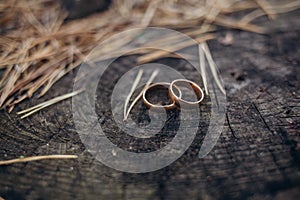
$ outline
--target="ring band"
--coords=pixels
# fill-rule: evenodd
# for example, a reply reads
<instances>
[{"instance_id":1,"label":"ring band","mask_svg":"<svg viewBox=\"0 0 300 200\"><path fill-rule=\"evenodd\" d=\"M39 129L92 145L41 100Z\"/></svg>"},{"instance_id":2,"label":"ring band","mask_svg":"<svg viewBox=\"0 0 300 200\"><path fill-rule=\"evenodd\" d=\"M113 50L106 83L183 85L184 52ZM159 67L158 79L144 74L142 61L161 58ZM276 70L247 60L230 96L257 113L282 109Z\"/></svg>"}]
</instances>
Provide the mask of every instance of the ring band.
<instances>
[{"instance_id":1,"label":"ring band","mask_svg":"<svg viewBox=\"0 0 300 200\"><path fill-rule=\"evenodd\" d=\"M172 100L179 104L182 103L188 105L194 105L199 104L202 100L203 102L204 97L204 93L202 89L201 89L199 85L198 86L195 82L185 79L177 79L173 81L172 81L169 87L169 95ZM173 89L175 86L178 91L178 83L188 83L192 88L195 92L197 96L198 100L196 101L188 101L181 98L182 95L178 96L175 93ZM176 85L177 82L177 87ZM180 89L179 90L180 92Z\"/></svg>"},{"instance_id":2,"label":"ring band","mask_svg":"<svg viewBox=\"0 0 300 200\"><path fill-rule=\"evenodd\" d=\"M157 82L159 83L155 83L148 86L143 92L143 96L142 96L144 104L149 108L151 107L156 108L164 108L168 110L172 109L176 107L176 105L175 101L171 98L170 98L172 102L171 104L165 105L159 105L150 103L147 99L146 96L147 91L152 88L159 86L166 86L170 88L170 86L171 84L167 82ZM175 85L174 84L174 89L175 87L179 94L179 96L181 99L182 94L179 88Z\"/></svg>"}]
</instances>

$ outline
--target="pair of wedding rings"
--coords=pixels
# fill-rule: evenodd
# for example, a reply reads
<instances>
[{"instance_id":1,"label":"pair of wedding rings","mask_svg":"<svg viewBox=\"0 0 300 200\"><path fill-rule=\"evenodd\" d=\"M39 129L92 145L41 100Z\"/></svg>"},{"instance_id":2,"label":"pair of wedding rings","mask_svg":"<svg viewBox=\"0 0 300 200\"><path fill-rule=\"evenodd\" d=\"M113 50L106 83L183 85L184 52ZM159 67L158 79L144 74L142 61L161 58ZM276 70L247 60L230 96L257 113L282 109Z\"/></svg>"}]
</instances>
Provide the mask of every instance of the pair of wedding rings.
<instances>
[{"instance_id":1,"label":"pair of wedding rings","mask_svg":"<svg viewBox=\"0 0 300 200\"><path fill-rule=\"evenodd\" d=\"M176 108L180 105L180 107L192 107L199 104L203 101L204 97L204 93L200 86L195 83L195 82L185 79L176 79L170 83L166 82L160 82L149 85L143 92L143 96L142 96L144 104L149 108L151 107L156 108L163 108L168 110ZM168 94L171 101L171 103L166 105L160 105L152 103L146 98L148 90L157 87L162 87L160 86L167 87L168 87ZM182 97L182 92L179 87L182 86L187 86L185 85L189 85L191 89L196 93L197 99L196 101L192 101L184 100Z\"/></svg>"}]
</instances>

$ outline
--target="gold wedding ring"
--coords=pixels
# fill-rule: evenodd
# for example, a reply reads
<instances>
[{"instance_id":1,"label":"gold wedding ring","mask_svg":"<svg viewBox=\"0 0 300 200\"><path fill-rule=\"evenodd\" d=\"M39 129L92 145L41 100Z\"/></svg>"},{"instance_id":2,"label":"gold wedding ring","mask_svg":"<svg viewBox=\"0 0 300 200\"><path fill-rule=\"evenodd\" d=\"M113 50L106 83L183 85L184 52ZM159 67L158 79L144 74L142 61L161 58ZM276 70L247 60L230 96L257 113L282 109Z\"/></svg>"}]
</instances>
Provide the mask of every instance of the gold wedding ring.
<instances>
[{"instance_id":1,"label":"gold wedding ring","mask_svg":"<svg viewBox=\"0 0 300 200\"><path fill-rule=\"evenodd\" d=\"M176 105L175 101L171 98L170 98L172 102L171 104L164 105L160 105L151 103L147 100L146 95L147 91L152 88L162 86L168 86L165 88L170 88L170 83L166 82L159 82L149 85L143 92L143 96L142 96L144 104L149 108L151 107L156 108L163 108L168 110L172 109L176 107ZM179 88L175 85L174 84L174 88L178 91L180 98L182 95L182 94ZM173 89L174 95L175 93Z\"/></svg>"},{"instance_id":2,"label":"gold wedding ring","mask_svg":"<svg viewBox=\"0 0 300 200\"><path fill-rule=\"evenodd\" d=\"M204 93L200 86L195 83L195 82L185 79L177 79L173 81L172 81L169 87L169 94L170 98L178 104L182 106L186 106L186 105L190 106L197 105L204 99ZM196 100L198 101L189 101L182 99L182 95L178 96L176 94L174 91L175 86L177 91L178 89L178 87L183 84L189 84L192 88L196 94L198 99ZM180 92L180 89L179 90Z\"/></svg>"},{"instance_id":3,"label":"gold wedding ring","mask_svg":"<svg viewBox=\"0 0 300 200\"><path fill-rule=\"evenodd\" d=\"M148 87L144 89L142 97L143 99L144 104L149 108L151 107L156 108L163 108L169 110L177 107L178 104L181 107L192 107L199 104L199 103L203 101L204 97L204 93L200 86L195 83L195 82L185 79L176 79L170 83L166 82L160 82L149 85ZM168 91L169 97L172 102L171 104L165 105L160 105L151 103L147 100L146 95L148 90L155 87L159 87L160 86L166 86L168 87ZM195 93L197 97L197 101L192 101L184 100L182 97L182 92L179 87L179 86L188 84L192 88ZM176 90L178 94L176 94L174 89L177 89Z\"/></svg>"}]
</instances>

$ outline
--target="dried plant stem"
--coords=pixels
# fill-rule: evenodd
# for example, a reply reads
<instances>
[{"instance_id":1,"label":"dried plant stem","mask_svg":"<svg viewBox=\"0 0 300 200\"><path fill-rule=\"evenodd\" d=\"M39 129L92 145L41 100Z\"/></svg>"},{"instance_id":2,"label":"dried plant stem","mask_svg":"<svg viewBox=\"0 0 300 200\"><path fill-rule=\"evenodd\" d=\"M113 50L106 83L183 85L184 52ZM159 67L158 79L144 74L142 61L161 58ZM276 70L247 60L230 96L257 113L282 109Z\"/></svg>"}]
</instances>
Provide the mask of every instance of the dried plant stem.
<instances>
[{"instance_id":1,"label":"dried plant stem","mask_svg":"<svg viewBox=\"0 0 300 200\"><path fill-rule=\"evenodd\" d=\"M284 13L299 9L300 7L300 1L298 0L294 1L287 1L289 2L285 1L274 5L268 5L271 6L267 8L271 9L275 10L273 11L279 14L282 13Z\"/></svg>"},{"instance_id":2,"label":"dried plant stem","mask_svg":"<svg viewBox=\"0 0 300 200\"><path fill-rule=\"evenodd\" d=\"M60 96L47 101L39 104L30 108L24 110L16 113L18 114L20 114L28 113L22 116L21 115L21 120L22 119L29 116L42 109L50 106L63 100L67 99L76 95L77 95L83 91L84 90L80 90L76 91Z\"/></svg>"},{"instance_id":3,"label":"dried plant stem","mask_svg":"<svg viewBox=\"0 0 300 200\"><path fill-rule=\"evenodd\" d=\"M248 31L261 34L265 34L266 32L266 30L262 27L257 26L252 24L247 24L240 22L242 21L237 21L228 17L222 16L218 16L215 20L216 24L217 24L228 27L236 29L239 29Z\"/></svg>"},{"instance_id":4,"label":"dried plant stem","mask_svg":"<svg viewBox=\"0 0 300 200\"><path fill-rule=\"evenodd\" d=\"M270 5L267 1L263 0L255 0L256 2L261 8L268 16L270 19L275 19L276 16L275 15L274 11L272 9L268 9L270 8Z\"/></svg>"},{"instance_id":5,"label":"dried plant stem","mask_svg":"<svg viewBox=\"0 0 300 200\"><path fill-rule=\"evenodd\" d=\"M158 50L151 53L149 53L143 56L141 56L138 58L138 62L139 64L146 63L153 60L164 57L164 56L168 55L172 52L175 52L179 50L190 46L195 44L195 41L191 40L187 40L182 42L168 47L168 51L160 51ZM208 35L201 36L195 39L196 41L200 43L214 38L216 37L212 34L206 34Z\"/></svg>"},{"instance_id":6,"label":"dried plant stem","mask_svg":"<svg viewBox=\"0 0 300 200\"><path fill-rule=\"evenodd\" d=\"M147 27L150 23L153 18L154 15L157 8L157 3L159 2L155 1L151 1L149 5L141 22L142 27Z\"/></svg>"},{"instance_id":7,"label":"dried plant stem","mask_svg":"<svg viewBox=\"0 0 300 200\"><path fill-rule=\"evenodd\" d=\"M205 91L208 96L207 78L206 69L205 62L204 49L203 51L204 45L202 43L198 45L199 57L200 72L201 72L203 82Z\"/></svg>"},{"instance_id":8,"label":"dried plant stem","mask_svg":"<svg viewBox=\"0 0 300 200\"><path fill-rule=\"evenodd\" d=\"M0 161L0 165L7 165L17 163L27 162L40 160L51 159L75 159L79 157L76 155L46 155L44 156L36 156L21 158L13 159L4 161Z\"/></svg>"},{"instance_id":9,"label":"dried plant stem","mask_svg":"<svg viewBox=\"0 0 300 200\"><path fill-rule=\"evenodd\" d=\"M159 46L163 47L168 46L172 44L175 44L181 42L180 39L182 39L182 35L180 34L175 34L173 35L169 35L164 37L160 37L153 41L151 39L151 43L148 45L154 46ZM203 31L200 27L196 28L191 30L183 31L184 34L193 38L198 37L200 36L198 35L202 35L207 32ZM210 28L206 30L209 32L214 30L214 28L210 27ZM147 47L148 44L146 44Z\"/></svg>"},{"instance_id":10,"label":"dried plant stem","mask_svg":"<svg viewBox=\"0 0 300 200\"><path fill-rule=\"evenodd\" d=\"M240 21L240 23L248 24L249 23L255 19L261 16L265 15L265 14L261 9L257 9L248 14L243 17Z\"/></svg>"},{"instance_id":11,"label":"dried plant stem","mask_svg":"<svg viewBox=\"0 0 300 200\"><path fill-rule=\"evenodd\" d=\"M10 112L17 103L32 96L35 92L40 91L38 97L44 95L55 82L85 61L85 57L99 44L118 33L139 27L164 27L179 30L196 40L200 43L213 38L205 38L209 32L215 31L218 26L266 34L268 26L261 27L251 23L254 19L266 15L272 20L279 14L289 12L300 8L300 0L278 0L274 1L262 0L201 0L197 1L193 0L156 0L150 1L146 0L132 1L116 0L108 10L81 19L65 22L67 14L60 7L59 1L52 1L51 6L48 0L14 0L12 1L0 1L0 21L1 27L0 42L0 68L1 72L0 83L0 108L8 108ZM96 52L95 56L99 61L117 56L121 53L127 54L142 53L143 55L138 58L140 63L144 63L167 56L171 53L191 45L180 39L176 35L166 36L161 36L155 41L151 41L151 45L172 51L169 52L151 49L142 49L137 52L128 52L123 47L128 43L134 41L137 36L128 34L125 38L114 38ZM228 16L238 12L248 12L244 17L240 18L235 15Z\"/></svg>"},{"instance_id":12,"label":"dried plant stem","mask_svg":"<svg viewBox=\"0 0 300 200\"><path fill-rule=\"evenodd\" d=\"M127 107L131 97L133 94L137 86L140 81L143 74L143 70L139 70L135 80L129 93L126 99L125 98L124 109L124 120L125 120L127 113Z\"/></svg>"},{"instance_id":13,"label":"dried plant stem","mask_svg":"<svg viewBox=\"0 0 300 200\"><path fill-rule=\"evenodd\" d=\"M142 90L136 98L134 99L129 108L124 119L124 121L127 120L130 113L130 112L137 102L142 96L144 91L153 81L159 72L159 70L157 69L155 70L154 70L149 79Z\"/></svg>"},{"instance_id":14,"label":"dried plant stem","mask_svg":"<svg viewBox=\"0 0 300 200\"><path fill-rule=\"evenodd\" d=\"M208 46L205 42L201 45L203 45L203 49L205 53L206 57L208 61L209 66L212 73L215 81L216 81L216 83L223 94L226 95L226 93L225 89L224 89L219 77L217 73L217 68L215 63L213 59L210 51Z\"/></svg>"}]
</instances>

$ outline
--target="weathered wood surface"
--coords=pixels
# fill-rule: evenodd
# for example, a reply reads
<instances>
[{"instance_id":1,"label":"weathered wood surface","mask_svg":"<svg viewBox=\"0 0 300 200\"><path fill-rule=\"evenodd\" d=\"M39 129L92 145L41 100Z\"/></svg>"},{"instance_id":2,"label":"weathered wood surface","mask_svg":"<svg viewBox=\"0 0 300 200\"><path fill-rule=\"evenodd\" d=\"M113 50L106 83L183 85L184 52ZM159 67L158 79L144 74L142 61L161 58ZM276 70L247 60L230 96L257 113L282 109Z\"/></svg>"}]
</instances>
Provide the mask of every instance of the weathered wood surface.
<instances>
[{"instance_id":1,"label":"weathered wood surface","mask_svg":"<svg viewBox=\"0 0 300 200\"><path fill-rule=\"evenodd\" d=\"M215 59L220 68L228 94L227 118L224 130L215 147L205 159L198 159L197 154L202 137L197 136L195 142L181 158L169 166L156 172L141 174L129 174L116 171L105 166L96 160L88 153L75 130L72 118L71 104L70 100L59 103L36 114L31 117L21 120L16 116L15 111L9 115L4 111L0 111L0 159L4 160L24 156L47 154L76 154L80 157L76 160L48 160L26 163L20 163L7 166L0 166L0 197L7 199L188 199L298 199L300 195L300 139L299 135L300 121L300 67L300 53L299 49L300 43L299 14L292 18L286 17L270 27L274 30L269 36L237 31L232 31L234 39L232 46L225 46L216 41L209 42ZM71 91L74 74L70 74L56 84L46 96L38 100L34 98L18 105L15 110L23 109L49 98ZM132 58L126 57L120 59L115 65L114 70L126 71L126 66L135 64ZM175 59L161 59L162 63L172 63L189 74L185 62ZM198 132L199 136L208 127L205 123ZM115 138L118 143L127 142L119 138ZM109 78L119 73L111 72ZM226 34L225 30L220 32L220 36Z\"/></svg>"}]
</instances>

